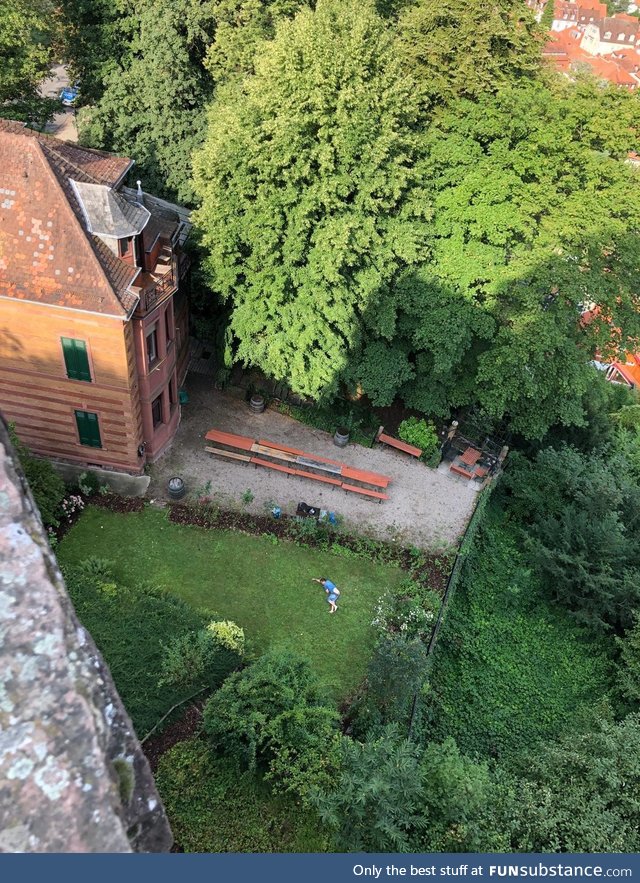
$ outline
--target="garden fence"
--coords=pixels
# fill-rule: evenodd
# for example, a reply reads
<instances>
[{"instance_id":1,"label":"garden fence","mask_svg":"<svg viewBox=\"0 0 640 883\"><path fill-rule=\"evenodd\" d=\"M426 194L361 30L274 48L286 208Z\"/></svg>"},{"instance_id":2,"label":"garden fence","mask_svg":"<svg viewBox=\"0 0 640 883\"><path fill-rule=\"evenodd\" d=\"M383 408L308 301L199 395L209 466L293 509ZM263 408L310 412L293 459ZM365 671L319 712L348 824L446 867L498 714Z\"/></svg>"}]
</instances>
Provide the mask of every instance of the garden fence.
<instances>
[{"instance_id":1,"label":"garden fence","mask_svg":"<svg viewBox=\"0 0 640 883\"><path fill-rule=\"evenodd\" d=\"M498 483L499 475L479 493L474 511L465 531L447 582L440 609L427 648L427 667L425 671L425 678L430 671L433 661L433 654L450 604L461 579L476 552L475 540L484 519L489 501ZM414 695L408 733L410 739L414 722L419 703L419 692Z\"/></svg>"}]
</instances>

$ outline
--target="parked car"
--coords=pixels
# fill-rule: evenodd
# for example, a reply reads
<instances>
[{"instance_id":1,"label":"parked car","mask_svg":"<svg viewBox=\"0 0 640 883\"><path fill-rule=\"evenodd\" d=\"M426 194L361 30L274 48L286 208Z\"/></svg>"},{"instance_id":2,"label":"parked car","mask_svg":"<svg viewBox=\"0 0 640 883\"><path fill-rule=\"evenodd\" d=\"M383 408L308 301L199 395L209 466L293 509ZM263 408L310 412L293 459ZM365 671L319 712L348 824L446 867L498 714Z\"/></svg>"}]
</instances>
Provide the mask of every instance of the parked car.
<instances>
[{"instance_id":1,"label":"parked car","mask_svg":"<svg viewBox=\"0 0 640 883\"><path fill-rule=\"evenodd\" d=\"M62 104L66 107L74 107L77 100L79 92L78 88L74 86L67 86L61 90L59 97Z\"/></svg>"}]
</instances>

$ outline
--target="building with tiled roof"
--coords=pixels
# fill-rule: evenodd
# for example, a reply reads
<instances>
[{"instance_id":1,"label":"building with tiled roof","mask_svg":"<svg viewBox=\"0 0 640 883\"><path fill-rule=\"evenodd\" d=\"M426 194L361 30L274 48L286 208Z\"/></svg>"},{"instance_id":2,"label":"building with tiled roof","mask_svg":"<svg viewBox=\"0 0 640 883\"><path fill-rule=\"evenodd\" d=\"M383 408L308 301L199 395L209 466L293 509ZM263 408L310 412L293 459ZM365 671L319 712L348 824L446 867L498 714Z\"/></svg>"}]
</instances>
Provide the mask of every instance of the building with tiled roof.
<instances>
[{"instance_id":1,"label":"building with tiled roof","mask_svg":"<svg viewBox=\"0 0 640 883\"><path fill-rule=\"evenodd\" d=\"M551 27L551 31L561 31L573 27L584 28L590 24L597 23L607 15L607 9L606 4L595 0L580 0L580 2L571 2L571 0L546 0L554 3L554 14Z\"/></svg>"},{"instance_id":2,"label":"building with tiled roof","mask_svg":"<svg viewBox=\"0 0 640 883\"><path fill-rule=\"evenodd\" d=\"M613 17L604 17L600 21L590 24L586 27L581 43L581 48L590 55L608 55L615 52L634 49L638 35L639 20L626 15L618 15Z\"/></svg>"},{"instance_id":3,"label":"building with tiled roof","mask_svg":"<svg viewBox=\"0 0 640 883\"><path fill-rule=\"evenodd\" d=\"M610 54L594 56L584 50L581 45L585 33L576 26L559 32L552 32L547 43L543 49L543 57L554 64L555 68L569 74L587 70L600 79L634 91L640 84L640 56L633 47L624 51L618 50Z\"/></svg>"},{"instance_id":4,"label":"building with tiled roof","mask_svg":"<svg viewBox=\"0 0 640 883\"><path fill-rule=\"evenodd\" d=\"M0 391L0 409L34 453L72 463L139 472L168 446L180 420L178 389L186 374L188 339L185 287L189 265L182 248L190 227L186 210L122 185L133 164L131 160L72 144L28 130L23 124L0 120Z\"/></svg>"}]
</instances>

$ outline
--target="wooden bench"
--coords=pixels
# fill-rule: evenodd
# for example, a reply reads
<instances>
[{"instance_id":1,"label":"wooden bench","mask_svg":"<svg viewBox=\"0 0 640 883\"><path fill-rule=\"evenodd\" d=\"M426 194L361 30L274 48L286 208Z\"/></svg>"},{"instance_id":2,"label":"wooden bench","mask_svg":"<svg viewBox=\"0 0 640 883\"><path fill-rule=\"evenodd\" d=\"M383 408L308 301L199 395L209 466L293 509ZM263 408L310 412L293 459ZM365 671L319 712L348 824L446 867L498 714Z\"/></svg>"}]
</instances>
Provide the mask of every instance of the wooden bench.
<instances>
[{"instance_id":1,"label":"wooden bench","mask_svg":"<svg viewBox=\"0 0 640 883\"><path fill-rule=\"evenodd\" d=\"M232 448L237 448L242 450L251 451L252 447L255 443L254 439L249 438L229 433L222 432L217 430L211 430L204 435L206 440Z\"/></svg>"},{"instance_id":2,"label":"wooden bench","mask_svg":"<svg viewBox=\"0 0 640 883\"><path fill-rule=\"evenodd\" d=\"M205 446L205 452L245 462L250 462L251 458L247 455L208 446Z\"/></svg>"},{"instance_id":3,"label":"wooden bench","mask_svg":"<svg viewBox=\"0 0 640 883\"><path fill-rule=\"evenodd\" d=\"M279 464L274 463L255 457L251 457L249 461L256 466L261 466L285 473L289 475L296 475L296 470L290 468Z\"/></svg>"},{"instance_id":4,"label":"wooden bench","mask_svg":"<svg viewBox=\"0 0 640 883\"><path fill-rule=\"evenodd\" d=\"M383 427L381 427L376 438L377 441L409 454L417 458L422 455L422 451L418 447L414 446L388 435L383 432Z\"/></svg>"},{"instance_id":5,"label":"wooden bench","mask_svg":"<svg viewBox=\"0 0 640 883\"><path fill-rule=\"evenodd\" d=\"M386 489L391 480L389 477L380 474L358 469L348 466L342 466L341 475L345 478L365 484L370 484L376 487Z\"/></svg>"},{"instance_id":6,"label":"wooden bench","mask_svg":"<svg viewBox=\"0 0 640 883\"><path fill-rule=\"evenodd\" d=\"M379 503L380 501L389 499L388 495L383 493L344 483L340 486L346 491L356 493L377 499Z\"/></svg>"},{"instance_id":7,"label":"wooden bench","mask_svg":"<svg viewBox=\"0 0 640 883\"><path fill-rule=\"evenodd\" d=\"M342 485L342 481L337 478L333 478L303 471L298 469L295 470L295 475L301 477L310 479L340 487Z\"/></svg>"},{"instance_id":8,"label":"wooden bench","mask_svg":"<svg viewBox=\"0 0 640 883\"><path fill-rule=\"evenodd\" d=\"M469 480L473 477L473 472L468 469L453 463L450 466L450 471L455 473Z\"/></svg>"}]
</instances>

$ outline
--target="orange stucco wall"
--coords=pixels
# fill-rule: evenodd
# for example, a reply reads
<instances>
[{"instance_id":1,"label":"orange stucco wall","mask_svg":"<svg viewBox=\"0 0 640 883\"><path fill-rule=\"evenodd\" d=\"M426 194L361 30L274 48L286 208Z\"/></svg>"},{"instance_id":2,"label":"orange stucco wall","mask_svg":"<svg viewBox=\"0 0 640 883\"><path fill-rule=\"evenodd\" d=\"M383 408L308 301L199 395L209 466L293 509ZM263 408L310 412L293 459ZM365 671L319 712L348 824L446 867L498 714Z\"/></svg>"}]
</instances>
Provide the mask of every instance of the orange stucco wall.
<instances>
[{"instance_id":1,"label":"orange stucco wall","mask_svg":"<svg viewBox=\"0 0 640 883\"><path fill-rule=\"evenodd\" d=\"M145 463L137 454L143 433L134 344L131 324L119 319L7 298L0 298L0 408L7 420L15 422L18 436L34 453L82 464L93 464L140 473ZM62 336L86 341L93 383L67 379L61 341ZM74 413L76 409L98 413L102 448L88 447L79 443Z\"/></svg>"}]
</instances>

